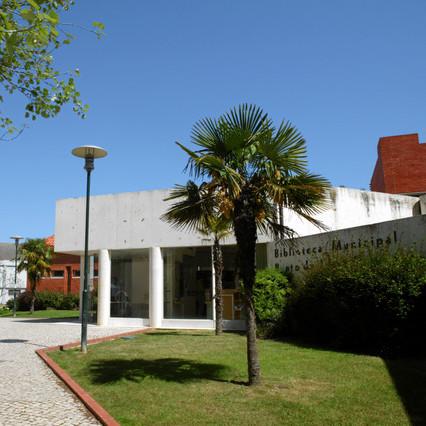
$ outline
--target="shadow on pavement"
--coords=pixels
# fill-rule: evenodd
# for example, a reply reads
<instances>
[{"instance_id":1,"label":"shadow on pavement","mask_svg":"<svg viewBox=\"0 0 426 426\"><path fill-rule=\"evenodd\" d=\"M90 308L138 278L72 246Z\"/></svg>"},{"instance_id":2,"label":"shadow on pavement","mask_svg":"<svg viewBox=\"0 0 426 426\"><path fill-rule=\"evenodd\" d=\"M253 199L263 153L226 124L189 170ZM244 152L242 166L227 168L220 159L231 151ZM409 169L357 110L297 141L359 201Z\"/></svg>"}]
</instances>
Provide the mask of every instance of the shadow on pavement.
<instances>
[{"instance_id":1,"label":"shadow on pavement","mask_svg":"<svg viewBox=\"0 0 426 426\"><path fill-rule=\"evenodd\" d=\"M14 322L27 323L33 323L37 324L48 323L46 324L53 323L51 324L58 323L66 323L79 324L81 319L77 318L70 318L65 317L63 318L17 318L13 320Z\"/></svg>"}]
</instances>

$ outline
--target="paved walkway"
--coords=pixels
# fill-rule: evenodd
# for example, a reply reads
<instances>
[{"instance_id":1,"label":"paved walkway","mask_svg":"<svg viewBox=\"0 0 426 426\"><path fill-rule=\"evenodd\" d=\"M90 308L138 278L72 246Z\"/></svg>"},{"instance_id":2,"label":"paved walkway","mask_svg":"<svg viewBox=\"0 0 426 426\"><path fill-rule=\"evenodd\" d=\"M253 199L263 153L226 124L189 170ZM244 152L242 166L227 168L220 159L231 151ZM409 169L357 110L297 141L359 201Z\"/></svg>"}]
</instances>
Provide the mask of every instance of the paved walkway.
<instances>
[{"instance_id":1,"label":"paved walkway","mask_svg":"<svg viewBox=\"0 0 426 426\"><path fill-rule=\"evenodd\" d=\"M35 349L78 341L80 337L80 324L76 322L62 322L58 320L26 319L0 318L0 425L95 425L99 424L83 405L44 364L35 353ZM135 329L125 328L112 328L89 326L89 338L100 337Z\"/></svg>"}]
</instances>

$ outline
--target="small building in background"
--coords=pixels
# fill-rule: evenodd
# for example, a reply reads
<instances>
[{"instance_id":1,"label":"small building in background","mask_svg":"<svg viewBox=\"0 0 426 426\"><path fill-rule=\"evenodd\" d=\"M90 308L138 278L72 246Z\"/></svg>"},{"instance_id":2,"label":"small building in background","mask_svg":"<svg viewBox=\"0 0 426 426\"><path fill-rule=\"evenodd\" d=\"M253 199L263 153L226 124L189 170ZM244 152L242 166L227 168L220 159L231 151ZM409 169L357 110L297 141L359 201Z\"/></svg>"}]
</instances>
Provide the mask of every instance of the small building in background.
<instances>
[{"instance_id":1,"label":"small building in background","mask_svg":"<svg viewBox=\"0 0 426 426\"><path fill-rule=\"evenodd\" d=\"M43 277L37 286L37 291L44 291L57 292L65 294L79 294L80 290L80 277L81 273L80 262L80 256L70 254L56 253L54 251L55 239L54 235L46 238L46 242L53 252L51 270L49 276ZM98 273L96 264L95 266L94 264L93 277L96 281ZM28 281L27 288L29 288L30 284Z\"/></svg>"},{"instance_id":2,"label":"small building in background","mask_svg":"<svg viewBox=\"0 0 426 426\"><path fill-rule=\"evenodd\" d=\"M417 133L410 134L384 137L380 138L378 144L378 156L370 185L372 191L383 192L393 194L401 194L419 196L426 193L426 143L419 143L419 137Z\"/></svg>"},{"instance_id":3,"label":"small building in background","mask_svg":"<svg viewBox=\"0 0 426 426\"><path fill-rule=\"evenodd\" d=\"M4 305L8 300L13 299L13 295L16 288L17 293L24 291L26 287L27 277L26 271L19 272L17 275L17 282L15 287L15 255L16 249L14 243L0 243L0 305Z\"/></svg>"}]
</instances>

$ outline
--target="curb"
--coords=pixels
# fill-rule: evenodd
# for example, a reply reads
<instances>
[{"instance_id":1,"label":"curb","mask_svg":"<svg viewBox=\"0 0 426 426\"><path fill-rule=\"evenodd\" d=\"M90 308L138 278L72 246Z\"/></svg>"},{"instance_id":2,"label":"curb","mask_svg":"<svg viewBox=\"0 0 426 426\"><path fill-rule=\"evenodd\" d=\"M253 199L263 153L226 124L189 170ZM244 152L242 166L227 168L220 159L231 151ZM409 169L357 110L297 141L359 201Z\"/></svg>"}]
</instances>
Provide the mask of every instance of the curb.
<instances>
[{"instance_id":1,"label":"curb","mask_svg":"<svg viewBox=\"0 0 426 426\"><path fill-rule=\"evenodd\" d=\"M58 350L63 350L73 348L80 346L80 341L36 350L35 352L54 373L77 397L103 426L119 426L119 423L95 400L79 385L72 379L70 375L63 370L58 364L49 357L47 353ZM115 340L127 336L142 334L152 330L152 328L147 328L128 332L92 339L87 342L91 345L103 342Z\"/></svg>"}]
</instances>

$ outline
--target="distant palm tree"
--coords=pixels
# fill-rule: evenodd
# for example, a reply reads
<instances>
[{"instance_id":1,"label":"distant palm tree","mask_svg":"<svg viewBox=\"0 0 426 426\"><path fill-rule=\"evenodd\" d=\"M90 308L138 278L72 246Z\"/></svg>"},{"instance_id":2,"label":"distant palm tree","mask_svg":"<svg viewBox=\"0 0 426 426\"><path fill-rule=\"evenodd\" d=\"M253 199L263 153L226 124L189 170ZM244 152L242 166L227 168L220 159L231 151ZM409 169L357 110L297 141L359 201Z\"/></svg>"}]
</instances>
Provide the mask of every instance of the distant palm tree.
<instances>
[{"instance_id":1,"label":"distant palm tree","mask_svg":"<svg viewBox=\"0 0 426 426\"><path fill-rule=\"evenodd\" d=\"M276 129L266 113L256 106L245 104L231 110L217 119L205 118L196 123L193 128L191 138L197 149L193 151L179 143L178 144L189 156L187 168L196 179L204 180L200 187L205 186L215 200L210 201L218 206L219 213L231 221L237 242L239 265L239 272L243 282L246 313L248 373L250 385L260 383L260 370L256 342L256 328L253 292L256 271L255 260L257 232L270 233L277 239L292 237L295 233L282 222L279 211L284 207L290 208L307 220L319 227L323 225L313 216L325 208L326 192L329 187L328 181L320 176L309 173L306 169L306 143L300 133L288 122L284 122Z\"/></svg>"},{"instance_id":2,"label":"distant palm tree","mask_svg":"<svg viewBox=\"0 0 426 426\"><path fill-rule=\"evenodd\" d=\"M176 185L165 201L176 201L161 218L170 223L177 228L197 231L207 236L212 236L214 241L213 246L213 263L215 278L215 327L216 335L222 334L223 328L223 308L222 291L223 259L220 241L228 236L231 232L231 221L223 216L219 211L218 207L215 203L217 198L206 183L198 186L195 182L189 180L186 185Z\"/></svg>"},{"instance_id":3,"label":"distant palm tree","mask_svg":"<svg viewBox=\"0 0 426 426\"><path fill-rule=\"evenodd\" d=\"M46 243L45 239L29 239L20 246L18 271L26 270L30 284L31 300L31 312L33 314L36 297L36 292L37 286L41 278L47 275L50 271L52 257L51 248Z\"/></svg>"}]
</instances>

